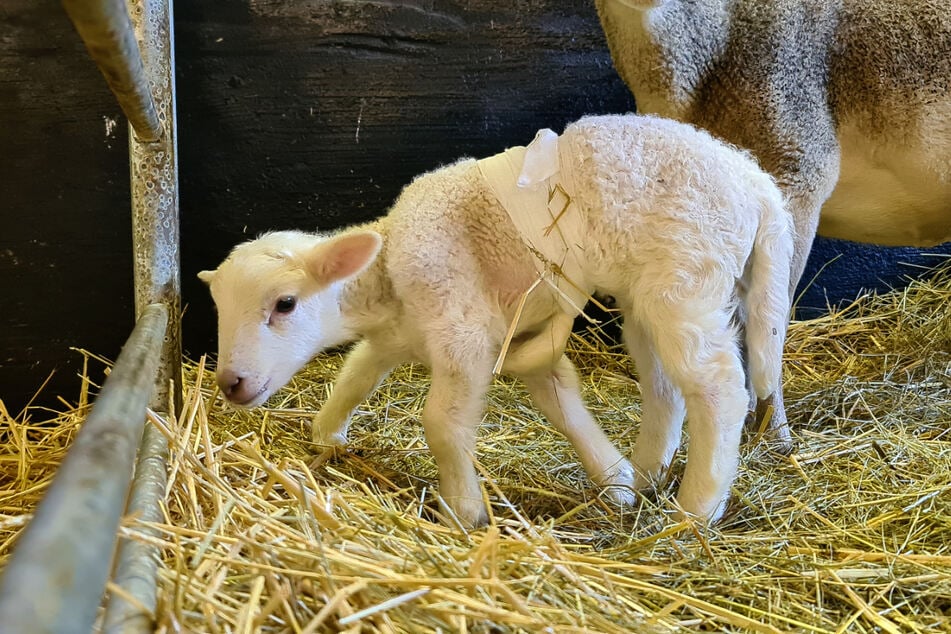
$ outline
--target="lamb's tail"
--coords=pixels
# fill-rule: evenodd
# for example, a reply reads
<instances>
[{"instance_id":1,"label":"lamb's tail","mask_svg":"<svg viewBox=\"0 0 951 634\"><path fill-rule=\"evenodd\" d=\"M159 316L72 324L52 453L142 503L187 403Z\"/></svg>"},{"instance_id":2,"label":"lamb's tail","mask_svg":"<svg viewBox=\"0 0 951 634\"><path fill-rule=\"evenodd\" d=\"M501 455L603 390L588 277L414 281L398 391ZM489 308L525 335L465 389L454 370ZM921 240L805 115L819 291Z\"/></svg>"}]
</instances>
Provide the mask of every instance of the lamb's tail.
<instances>
[{"instance_id":1,"label":"lamb's tail","mask_svg":"<svg viewBox=\"0 0 951 634\"><path fill-rule=\"evenodd\" d=\"M782 355L791 304L789 282L791 260L793 255L791 219L786 209L781 193L776 188L770 188L770 194L762 197L760 222L756 233L748 270L748 289L746 295L746 339L749 369L752 386L758 398L765 399L780 387L782 372Z\"/></svg>"}]
</instances>

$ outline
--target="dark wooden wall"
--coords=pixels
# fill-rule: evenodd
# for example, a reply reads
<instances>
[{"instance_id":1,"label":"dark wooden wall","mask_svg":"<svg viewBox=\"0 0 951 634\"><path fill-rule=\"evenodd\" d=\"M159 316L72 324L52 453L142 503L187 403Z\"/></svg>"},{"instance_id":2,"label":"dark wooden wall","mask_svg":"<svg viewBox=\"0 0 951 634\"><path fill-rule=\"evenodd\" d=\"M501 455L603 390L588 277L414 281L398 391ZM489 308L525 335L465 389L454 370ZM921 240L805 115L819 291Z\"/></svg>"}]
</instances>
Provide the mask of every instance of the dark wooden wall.
<instances>
[{"instance_id":1,"label":"dark wooden wall","mask_svg":"<svg viewBox=\"0 0 951 634\"><path fill-rule=\"evenodd\" d=\"M60 6L53 0L3 0L0 4L0 398L14 414L54 370L54 383L40 402L52 403L57 392L74 399L81 359L70 346L86 347L114 357L132 324L131 237L126 124L115 101Z\"/></svg>"},{"instance_id":2,"label":"dark wooden wall","mask_svg":"<svg viewBox=\"0 0 951 634\"><path fill-rule=\"evenodd\" d=\"M465 155L483 156L529 140L539 127L559 128L584 114L634 110L634 103L614 71L590 0L193 0L175 3L176 46L186 349L193 356L214 349L214 316L206 291L195 278L196 271L215 266L235 243L273 228L329 229L383 214L403 185L416 174ZM39 402L51 404L57 394L74 399L81 357L68 348L82 347L113 358L132 325L131 251L126 125L115 102L55 0L2 0L0 13L0 399L15 413L51 372L56 374ZM930 260L911 250L879 250L826 241L818 246L806 279L839 252L848 253L829 267L802 305L818 307L855 294L861 287L879 287L916 271L900 262Z\"/></svg>"}]
</instances>

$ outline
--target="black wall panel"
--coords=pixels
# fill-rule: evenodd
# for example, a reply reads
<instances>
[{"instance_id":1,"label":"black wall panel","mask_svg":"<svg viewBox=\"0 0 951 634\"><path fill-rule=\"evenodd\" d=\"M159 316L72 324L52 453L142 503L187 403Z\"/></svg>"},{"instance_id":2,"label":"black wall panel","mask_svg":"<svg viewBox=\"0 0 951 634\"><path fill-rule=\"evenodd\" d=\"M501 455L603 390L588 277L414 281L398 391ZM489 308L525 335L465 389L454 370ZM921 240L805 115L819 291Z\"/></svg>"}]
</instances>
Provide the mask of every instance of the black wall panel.
<instances>
[{"instance_id":1,"label":"black wall panel","mask_svg":"<svg viewBox=\"0 0 951 634\"><path fill-rule=\"evenodd\" d=\"M61 8L53 0L4 0L0 5L0 398L14 414L51 373L55 372L52 389L45 391L41 402L52 403L58 387L74 398L82 359L69 346L86 347L114 357L133 324L130 215L126 124L119 108Z\"/></svg>"}]
</instances>

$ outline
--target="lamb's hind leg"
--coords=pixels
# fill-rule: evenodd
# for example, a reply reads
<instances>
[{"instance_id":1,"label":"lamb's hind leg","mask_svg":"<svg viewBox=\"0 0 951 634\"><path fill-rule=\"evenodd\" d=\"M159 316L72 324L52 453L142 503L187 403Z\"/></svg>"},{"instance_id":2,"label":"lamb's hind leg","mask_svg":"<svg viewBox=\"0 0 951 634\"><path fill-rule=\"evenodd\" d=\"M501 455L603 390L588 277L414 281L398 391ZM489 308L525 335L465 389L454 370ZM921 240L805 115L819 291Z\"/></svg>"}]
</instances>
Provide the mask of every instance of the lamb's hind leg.
<instances>
[{"instance_id":1,"label":"lamb's hind leg","mask_svg":"<svg viewBox=\"0 0 951 634\"><path fill-rule=\"evenodd\" d=\"M671 382L679 388L685 399L690 437L686 467L677 498L684 512L713 522L724 512L739 461L739 447L742 427L748 404L744 372L729 315L724 310L715 308L706 311L699 305L691 306L692 319L658 301L652 308L652 320L646 331L661 363ZM693 298L692 304L703 304L703 298Z\"/></svg>"},{"instance_id":2,"label":"lamb's hind leg","mask_svg":"<svg viewBox=\"0 0 951 634\"><path fill-rule=\"evenodd\" d=\"M634 361L638 376L642 403L641 423L632 458L636 474L635 486L639 489L653 488L661 484L672 459L680 443L685 412L684 399L679 389L672 384L657 357L652 343L639 323L633 317L625 319L623 333L626 345Z\"/></svg>"},{"instance_id":3,"label":"lamb's hind leg","mask_svg":"<svg viewBox=\"0 0 951 634\"><path fill-rule=\"evenodd\" d=\"M596 422L584 404L575 367L567 357L562 355L553 368L521 376L536 405L552 425L570 441L576 450L588 476L598 485L606 487L608 496L617 503L623 505L632 505L636 500L633 488L634 473L630 463L625 459Z\"/></svg>"}]
</instances>

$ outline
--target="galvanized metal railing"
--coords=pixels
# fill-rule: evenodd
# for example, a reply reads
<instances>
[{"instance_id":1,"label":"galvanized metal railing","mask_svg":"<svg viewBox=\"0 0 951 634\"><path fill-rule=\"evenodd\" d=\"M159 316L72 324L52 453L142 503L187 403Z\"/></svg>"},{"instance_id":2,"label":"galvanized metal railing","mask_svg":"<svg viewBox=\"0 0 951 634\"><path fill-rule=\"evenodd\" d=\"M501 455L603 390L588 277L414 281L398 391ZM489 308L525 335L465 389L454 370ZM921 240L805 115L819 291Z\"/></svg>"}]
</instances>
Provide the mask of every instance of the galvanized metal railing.
<instances>
[{"instance_id":1,"label":"galvanized metal railing","mask_svg":"<svg viewBox=\"0 0 951 634\"><path fill-rule=\"evenodd\" d=\"M131 19L124 0L62 0L66 11L109 84L129 122L136 314L137 322L101 392L30 523L24 531L0 577L0 634L89 633L96 618L116 550L118 525L123 507L146 522L160 520L166 484L167 443L163 435L145 422L147 405L158 411L176 413L181 409L180 277L177 144L175 106L172 0L130 0ZM113 582L122 590L109 598L102 620L102 631L112 634L152 632L154 626L158 550L141 540L121 539L115 559Z\"/></svg>"},{"instance_id":2,"label":"galvanized metal railing","mask_svg":"<svg viewBox=\"0 0 951 634\"><path fill-rule=\"evenodd\" d=\"M119 522L128 491L137 447L142 437L147 403L152 394L159 354L167 323L167 309L162 305L152 305L144 312L119 356L90 414L80 430L29 525L20 537L0 579L0 631L21 634L40 632L73 632L86 634L91 630L109 571Z\"/></svg>"},{"instance_id":3,"label":"galvanized metal railing","mask_svg":"<svg viewBox=\"0 0 951 634\"><path fill-rule=\"evenodd\" d=\"M156 141L162 136L162 128L145 74L144 65L124 0L62 0L63 6L104 76L136 134L144 141Z\"/></svg>"}]
</instances>

